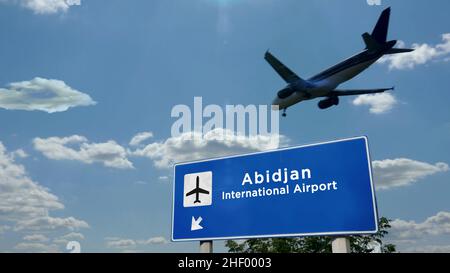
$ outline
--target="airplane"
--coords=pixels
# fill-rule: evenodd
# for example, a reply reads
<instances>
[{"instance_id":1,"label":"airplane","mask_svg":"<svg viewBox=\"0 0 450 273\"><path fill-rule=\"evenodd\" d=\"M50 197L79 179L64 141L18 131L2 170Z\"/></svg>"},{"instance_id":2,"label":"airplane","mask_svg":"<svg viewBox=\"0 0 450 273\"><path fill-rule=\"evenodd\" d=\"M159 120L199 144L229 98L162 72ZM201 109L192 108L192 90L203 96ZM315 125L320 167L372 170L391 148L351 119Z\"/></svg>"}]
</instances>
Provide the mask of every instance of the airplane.
<instances>
[{"instance_id":1,"label":"airplane","mask_svg":"<svg viewBox=\"0 0 450 273\"><path fill-rule=\"evenodd\" d=\"M197 203L201 203L201 201L199 199L199 195L200 193L205 194L209 194L209 191L205 190L201 188L200 189L199 182L199 176L197 176L196 179L196 188L186 194L186 197L191 195L195 194L196 200L195 199L194 204Z\"/></svg>"},{"instance_id":2,"label":"airplane","mask_svg":"<svg viewBox=\"0 0 450 273\"><path fill-rule=\"evenodd\" d=\"M336 89L340 84L353 78L362 72L384 55L412 52L415 49L408 49L394 48L397 42L397 40L387 41L387 38L391 8L389 7L382 12L372 33L372 34L367 33L361 34L366 47L363 51L320 73L306 80L302 79L292 71L268 51L265 54L265 59L272 67L286 82L287 86L278 92L276 97L271 104L273 109L283 110L283 117L286 117L286 109L302 101L325 97L318 104L319 109L326 109L339 104L339 97L344 96L381 93L390 90L394 90L394 88L348 90L342 90Z\"/></svg>"}]
</instances>

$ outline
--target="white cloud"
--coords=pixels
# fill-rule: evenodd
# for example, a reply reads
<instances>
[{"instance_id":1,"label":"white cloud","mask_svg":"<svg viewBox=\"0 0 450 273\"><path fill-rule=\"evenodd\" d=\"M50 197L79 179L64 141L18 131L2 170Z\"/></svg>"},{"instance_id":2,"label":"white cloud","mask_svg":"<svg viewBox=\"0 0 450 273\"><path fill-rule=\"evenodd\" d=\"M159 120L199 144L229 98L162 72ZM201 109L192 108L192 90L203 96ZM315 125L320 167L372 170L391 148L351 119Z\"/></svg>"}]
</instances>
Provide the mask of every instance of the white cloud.
<instances>
[{"instance_id":1,"label":"white cloud","mask_svg":"<svg viewBox=\"0 0 450 273\"><path fill-rule=\"evenodd\" d=\"M74 230L78 230L84 228L88 228L89 226L85 221L79 220L73 217L61 218L46 216L42 216L44 217L39 217L31 219L22 220L17 223L16 231L27 230L37 231L38 230L57 230L61 229Z\"/></svg>"},{"instance_id":2,"label":"white cloud","mask_svg":"<svg viewBox=\"0 0 450 273\"><path fill-rule=\"evenodd\" d=\"M80 233L74 232L72 232L54 239L53 242L53 243L66 245L69 241L80 241L85 239L84 235Z\"/></svg>"},{"instance_id":3,"label":"white cloud","mask_svg":"<svg viewBox=\"0 0 450 273\"><path fill-rule=\"evenodd\" d=\"M52 113L66 111L71 107L96 105L96 102L88 95L72 88L65 84L63 81L51 79L46 79L37 77L30 81L26 81L10 83L7 88L0 88L0 108L11 110L21 110L32 111L37 110Z\"/></svg>"},{"instance_id":4,"label":"white cloud","mask_svg":"<svg viewBox=\"0 0 450 273\"><path fill-rule=\"evenodd\" d=\"M51 193L49 189L40 185L29 177L23 165L16 164L13 153L8 153L2 142L0 142L0 227L6 227L1 229L16 233L33 231L40 232L45 232L47 236L36 235L28 235L24 237L25 242L18 244L14 249L24 251L55 252L54 246L43 244L47 237L51 235L53 230L76 230L90 227L85 221L79 220L73 217L54 217L50 215L51 211L64 209L64 205L59 201L58 197Z\"/></svg>"},{"instance_id":5,"label":"white cloud","mask_svg":"<svg viewBox=\"0 0 450 273\"><path fill-rule=\"evenodd\" d=\"M160 142L154 142L147 145L141 145L142 141L152 137L152 133L148 132L137 134L130 142L130 146L139 146L133 150L128 150L111 140L105 143L90 143L86 137L77 135L65 137L35 138L33 141L35 149L43 153L47 158L57 160L73 160L82 162L88 164L99 162L108 167L124 169L130 169L135 168L127 156L134 156L147 157L153 160L155 166L162 168L168 168L175 162L207 158L260 151L269 150L278 148L280 143L283 145L289 140L286 137L278 135L252 136L248 137L246 136L236 135L230 131L222 129L215 129L204 135L197 133L185 133L177 137L172 137ZM162 176L158 178L163 181L169 177Z\"/></svg>"},{"instance_id":6,"label":"white cloud","mask_svg":"<svg viewBox=\"0 0 450 273\"><path fill-rule=\"evenodd\" d=\"M369 111L374 114L380 114L385 113L391 110L397 103L396 97L389 93L381 93L377 94L370 94L360 95L355 98L352 103L356 106L360 106L365 105L370 106L370 110Z\"/></svg>"},{"instance_id":7,"label":"white cloud","mask_svg":"<svg viewBox=\"0 0 450 273\"><path fill-rule=\"evenodd\" d=\"M33 219L39 216L47 216L49 210L56 210L64 208L63 204L59 202L58 198L54 195L46 188L31 180L26 174L25 168L21 165L16 164L12 155L8 153L0 141L0 220L15 221L26 219Z\"/></svg>"},{"instance_id":8,"label":"white cloud","mask_svg":"<svg viewBox=\"0 0 450 273\"><path fill-rule=\"evenodd\" d=\"M107 238L107 247L112 248L133 248L137 245L136 241L135 241L131 239L110 238Z\"/></svg>"},{"instance_id":9,"label":"white cloud","mask_svg":"<svg viewBox=\"0 0 450 273\"><path fill-rule=\"evenodd\" d=\"M67 234L59 238L70 240L84 240L85 238L83 234L79 233L72 232Z\"/></svg>"},{"instance_id":10,"label":"white cloud","mask_svg":"<svg viewBox=\"0 0 450 273\"><path fill-rule=\"evenodd\" d=\"M440 162L433 164L413 160L405 158L398 158L396 159L389 159L378 161L373 161L372 163L374 174L375 182L378 189L386 189L409 185L428 176L441 172L445 172L449 170L448 164Z\"/></svg>"},{"instance_id":11,"label":"white cloud","mask_svg":"<svg viewBox=\"0 0 450 273\"><path fill-rule=\"evenodd\" d=\"M116 237L109 237L105 238L107 247L109 248L124 249L134 249L139 246L152 245L158 245L167 244L168 240L164 237L160 236L156 237L153 237L146 240L140 240L128 239Z\"/></svg>"},{"instance_id":12,"label":"white cloud","mask_svg":"<svg viewBox=\"0 0 450 273\"><path fill-rule=\"evenodd\" d=\"M162 180L167 180L170 178L167 176L159 176L159 178L157 179Z\"/></svg>"},{"instance_id":13,"label":"white cloud","mask_svg":"<svg viewBox=\"0 0 450 273\"><path fill-rule=\"evenodd\" d=\"M134 253L132 254L136 253L139 253L139 251L134 249L124 249L119 252L120 253L126 254L129 253L127 254Z\"/></svg>"},{"instance_id":14,"label":"white cloud","mask_svg":"<svg viewBox=\"0 0 450 273\"><path fill-rule=\"evenodd\" d=\"M431 236L448 235L450 234L450 212L441 211L435 215L428 218L424 221L418 223L414 221L407 221L399 219L394 220L391 222L392 230L389 236L398 239L413 239L422 238L427 235Z\"/></svg>"},{"instance_id":15,"label":"white cloud","mask_svg":"<svg viewBox=\"0 0 450 273\"><path fill-rule=\"evenodd\" d=\"M167 244L168 242L166 238L160 236L158 237L153 237L148 239L148 240L138 242L141 244L148 245L153 245L158 244L156 245L163 244Z\"/></svg>"},{"instance_id":16,"label":"white cloud","mask_svg":"<svg viewBox=\"0 0 450 273\"><path fill-rule=\"evenodd\" d=\"M31 234L33 235L28 235L24 236L23 240L26 241L42 242L46 242L49 241L49 238L42 234Z\"/></svg>"},{"instance_id":17,"label":"white cloud","mask_svg":"<svg viewBox=\"0 0 450 273\"><path fill-rule=\"evenodd\" d=\"M408 220L398 219L391 221L391 228L386 238L387 242L395 244L400 252L432 252L430 253L442 252L446 253L450 252L450 245L447 239L449 238L450 232L450 212L444 211L440 211L435 215L428 217L422 222Z\"/></svg>"},{"instance_id":18,"label":"white cloud","mask_svg":"<svg viewBox=\"0 0 450 273\"><path fill-rule=\"evenodd\" d=\"M37 14L53 14L63 12L63 13L68 11L71 6L77 6L81 5L81 0L0 0L0 3L17 3L21 5L21 6L30 10Z\"/></svg>"},{"instance_id":19,"label":"white cloud","mask_svg":"<svg viewBox=\"0 0 450 273\"><path fill-rule=\"evenodd\" d=\"M170 168L174 163L214 157L268 150L279 148L280 140L282 144L288 141L286 137L277 135L265 136L236 136L233 132L219 128L209 132L204 135L195 132L182 134L177 137L171 137L161 142L156 142L149 144L141 149L137 149L130 153L133 155L147 157L153 160L155 166L159 168Z\"/></svg>"},{"instance_id":20,"label":"white cloud","mask_svg":"<svg viewBox=\"0 0 450 273\"><path fill-rule=\"evenodd\" d=\"M11 153L14 158L27 158L28 156L28 155L23 149L19 149Z\"/></svg>"},{"instance_id":21,"label":"white cloud","mask_svg":"<svg viewBox=\"0 0 450 273\"><path fill-rule=\"evenodd\" d=\"M152 132L142 132L140 133L139 133L132 138L129 144L131 146L137 146L141 144L144 141L154 136Z\"/></svg>"},{"instance_id":22,"label":"white cloud","mask_svg":"<svg viewBox=\"0 0 450 273\"><path fill-rule=\"evenodd\" d=\"M60 137L40 138L35 138L33 141L35 149L43 153L47 158L55 160L70 160L79 161L88 164L99 162L108 167L122 169L130 169L134 168L132 163L127 158L127 151L121 146L114 141L111 140L104 143L89 143L87 139L82 136L75 135L67 137L59 138ZM77 150L70 146L78 146Z\"/></svg>"},{"instance_id":23,"label":"white cloud","mask_svg":"<svg viewBox=\"0 0 450 273\"><path fill-rule=\"evenodd\" d=\"M425 246L420 246L412 247L405 249L406 250L402 252L411 253L450 253L450 245L423 245Z\"/></svg>"},{"instance_id":24,"label":"white cloud","mask_svg":"<svg viewBox=\"0 0 450 273\"><path fill-rule=\"evenodd\" d=\"M425 43L423 44L413 44L412 47L415 51L409 53L405 53L392 55L386 55L379 60L378 62L382 64L388 64L390 70L396 69L399 70L408 69L412 69L416 66L425 64L431 61L445 61L448 59L450 52L450 33L442 34L442 40L443 42L434 46ZM405 47L405 43L400 41L398 46L401 48Z\"/></svg>"},{"instance_id":25,"label":"white cloud","mask_svg":"<svg viewBox=\"0 0 450 273\"><path fill-rule=\"evenodd\" d=\"M60 252L57 246L53 244L49 245L41 243L31 242L32 243L27 242L23 242L18 244L13 248L21 252L29 252L36 253L40 252L45 253L55 253Z\"/></svg>"}]
</instances>

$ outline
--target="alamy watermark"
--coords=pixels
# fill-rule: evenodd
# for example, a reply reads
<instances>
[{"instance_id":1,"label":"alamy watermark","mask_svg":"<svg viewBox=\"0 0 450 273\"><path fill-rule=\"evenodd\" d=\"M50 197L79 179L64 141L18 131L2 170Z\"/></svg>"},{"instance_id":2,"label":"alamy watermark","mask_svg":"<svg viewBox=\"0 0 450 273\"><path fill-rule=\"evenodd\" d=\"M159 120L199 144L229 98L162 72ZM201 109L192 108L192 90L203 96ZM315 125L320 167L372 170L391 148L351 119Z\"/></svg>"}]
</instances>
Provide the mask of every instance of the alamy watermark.
<instances>
[{"instance_id":1,"label":"alamy watermark","mask_svg":"<svg viewBox=\"0 0 450 273\"><path fill-rule=\"evenodd\" d=\"M193 108L188 105L180 104L173 107L171 113L171 118L178 118L173 124L171 128L171 137L178 137L187 133L196 133L202 136L216 129L221 129L222 134L218 135L216 139L221 139L225 140L228 138L238 136L266 136L277 137L279 134L279 113L278 108L270 105L228 105L222 106L214 104L204 105L202 97L194 97L194 103Z\"/></svg>"},{"instance_id":2,"label":"alamy watermark","mask_svg":"<svg viewBox=\"0 0 450 273\"><path fill-rule=\"evenodd\" d=\"M69 241L66 245L66 250L70 251L68 252L71 253L81 253L81 244L77 241Z\"/></svg>"},{"instance_id":3,"label":"alamy watermark","mask_svg":"<svg viewBox=\"0 0 450 273\"><path fill-rule=\"evenodd\" d=\"M366 0L367 4L371 6L377 5L376 6L382 5L381 4L382 1L380 0Z\"/></svg>"},{"instance_id":4,"label":"alamy watermark","mask_svg":"<svg viewBox=\"0 0 450 273\"><path fill-rule=\"evenodd\" d=\"M69 6L74 6L72 5L80 6L81 4L81 0L65 0L64 2Z\"/></svg>"}]
</instances>

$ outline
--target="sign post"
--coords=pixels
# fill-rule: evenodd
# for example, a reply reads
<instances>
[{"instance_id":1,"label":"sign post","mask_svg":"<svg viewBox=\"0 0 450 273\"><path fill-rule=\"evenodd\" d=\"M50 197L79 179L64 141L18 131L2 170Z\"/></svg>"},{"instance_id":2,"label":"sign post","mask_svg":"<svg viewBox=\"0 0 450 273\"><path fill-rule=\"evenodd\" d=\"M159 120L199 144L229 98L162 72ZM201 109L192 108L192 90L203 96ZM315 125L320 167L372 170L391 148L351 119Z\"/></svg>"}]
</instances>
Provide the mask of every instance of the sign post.
<instances>
[{"instance_id":1,"label":"sign post","mask_svg":"<svg viewBox=\"0 0 450 273\"><path fill-rule=\"evenodd\" d=\"M348 238L344 237L337 237L339 238L335 238L332 242L332 253L351 253L350 242Z\"/></svg>"},{"instance_id":2,"label":"sign post","mask_svg":"<svg viewBox=\"0 0 450 273\"><path fill-rule=\"evenodd\" d=\"M172 241L201 241L200 247L201 251L212 252L212 240L308 236L335 236L339 237L356 234L370 234L378 232L378 219L367 137L358 137L348 139L258 153L176 164L174 168L174 187L172 221ZM337 239L333 244L338 249L349 249L348 239Z\"/></svg>"},{"instance_id":3,"label":"sign post","mask_svg":"<svg viewBox=\"0 0 450 273\"><path fill-rule=\"evenodd\" d=\"M200 241L200 253L213 253L213 241Z\"/></svg>"}]
</instances>

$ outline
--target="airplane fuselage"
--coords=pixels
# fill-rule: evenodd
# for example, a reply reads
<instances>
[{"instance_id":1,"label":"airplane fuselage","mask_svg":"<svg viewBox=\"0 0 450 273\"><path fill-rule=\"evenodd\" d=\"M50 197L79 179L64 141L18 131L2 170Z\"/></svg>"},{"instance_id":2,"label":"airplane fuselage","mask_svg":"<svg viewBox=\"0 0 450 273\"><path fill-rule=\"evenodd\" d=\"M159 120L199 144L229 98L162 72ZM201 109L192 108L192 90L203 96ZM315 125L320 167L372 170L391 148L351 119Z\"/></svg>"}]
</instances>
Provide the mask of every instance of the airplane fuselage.
<instances>
[{"instance_id":1,"label":"airplane fuselage","mask_svg":"<svg viewBox=\"0 0 450 273\"><path fill-rule=\"evenodd\" d=\"M314 99L320 97L325 97L329 94L341 84L353 78L365 70L383 56L385 52L370 52L369 50L365 50L314 76L305 81L300 80L289 84L282 90L279 92L286 91L289 95L284 98L276 97L271 105L276 106L280 109L285 109L301 101Z\"/></svg>"},{"instance_id":2,"label":"airplane fuselage","mask_svg":"<svg viewBox=\"0 0 450 273\"><path fill-rule=\"evenodd\" d=\"M195 195L195 199L194 203L199 203L202 201L199 200L199 196L200 192L196 192Z\"/></svg>"}]
</instances>

